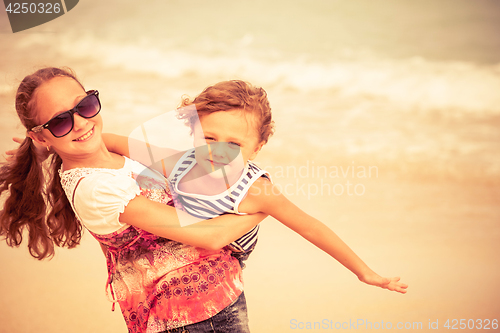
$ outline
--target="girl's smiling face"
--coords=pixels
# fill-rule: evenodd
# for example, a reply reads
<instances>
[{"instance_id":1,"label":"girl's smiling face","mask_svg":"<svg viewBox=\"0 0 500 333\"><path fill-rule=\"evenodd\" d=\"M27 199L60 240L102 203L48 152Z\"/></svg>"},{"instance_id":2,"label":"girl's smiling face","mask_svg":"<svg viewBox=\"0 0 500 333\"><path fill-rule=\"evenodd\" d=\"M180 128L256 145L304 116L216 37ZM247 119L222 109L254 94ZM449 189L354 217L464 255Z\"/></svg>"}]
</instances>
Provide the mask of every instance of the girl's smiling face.
<instances>
[{"instance_id":1,"label":"girl's smiling face","mask_svg":"<svg viewBox=\"0 0 500 333\"><path fill-rule=\"evenodd\" d=\"M47 128L38 133L30 132L30 136L39 143L45 146L53 147L56 151L63 159L79 159L88 155L101 147L101 141L100 136L102 129L102 118L99 114L92 118L86 119L75 113L73 130L64 136L57 139ZM40 85L36 92L35 99L38 123L43 124L60 114L75 107L87 94L78 82L68 77L56 77Z\"/></svg>"},{"instance_id":2,"label":"girl's smiling face","mask_svg":"<svg viewBox=\"0 0 500 333\"><path fill-rule=\"evenodd\" d=\"M236 108L235 110L214 112L200 117L199 121L194 127L193 131L196 149L195 152L197 162L207 174L212 174L215 176L220 173L212 173L214 171L222 168L229 178L239 177L247 161L255 158L262 147L265 143L259 141L259 136L256 127L256 122L255 115Z\"/></svg>"}]
</instances>

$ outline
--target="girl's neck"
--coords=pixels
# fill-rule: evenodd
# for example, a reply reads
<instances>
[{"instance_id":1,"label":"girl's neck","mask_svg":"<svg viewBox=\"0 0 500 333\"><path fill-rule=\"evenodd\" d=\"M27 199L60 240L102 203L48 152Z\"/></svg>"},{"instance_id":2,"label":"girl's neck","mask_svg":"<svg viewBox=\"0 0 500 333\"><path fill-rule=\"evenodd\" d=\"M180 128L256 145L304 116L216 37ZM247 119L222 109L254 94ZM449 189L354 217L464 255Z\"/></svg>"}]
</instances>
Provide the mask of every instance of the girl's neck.
<instances>
[{"instance_id":1,"label":"girl's neck","mask_svg":"<svg viewBox=\"0 0 500 333\"><path fill-rule=\"evenodd\" d=\"M76 168L98 168L119 169L124 166L124 157L115 153L113 153L107 150L105 146L97 151L86 155L76 156L61 156L63 162L62 167L64 171Z\"/></svg>"}]
</instances>

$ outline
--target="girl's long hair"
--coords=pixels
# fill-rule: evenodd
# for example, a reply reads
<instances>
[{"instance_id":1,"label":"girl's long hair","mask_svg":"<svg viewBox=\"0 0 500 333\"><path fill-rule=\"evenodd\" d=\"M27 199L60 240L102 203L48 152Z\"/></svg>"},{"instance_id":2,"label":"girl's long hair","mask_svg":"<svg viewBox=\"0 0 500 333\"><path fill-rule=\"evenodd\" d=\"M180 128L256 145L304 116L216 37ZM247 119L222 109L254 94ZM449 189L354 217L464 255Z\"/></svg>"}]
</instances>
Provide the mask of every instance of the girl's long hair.
<instances>
[{"instance_id":1,"label":"girl's long hair","mask_svg":"<svg viewBox=\"0 0 500 333\"><path fill-rule=\"evenodd\" d=\"M37 154L37 150L31 138L26 137L19 147L13 161L1 164L0 173L0 195L6 199L0 212L0 236L5 239L9 246L17 247L22 243L25 229L28 233L28 246L30 254L39 260L52 257L54 253L54 245L61 247L73 248L80 243L82 232L82 226L76 217L62 188L58 171L62 163L61 159L56 153L51 154L48 162L42 163ZM37 87L55 77L68 77L73 79L81 85L72 71L68 69L50 67L41 69L23 79L16 93L16 110L23 125L29 131L37 125L36 98Z\"/></svg>"}]
</instances>

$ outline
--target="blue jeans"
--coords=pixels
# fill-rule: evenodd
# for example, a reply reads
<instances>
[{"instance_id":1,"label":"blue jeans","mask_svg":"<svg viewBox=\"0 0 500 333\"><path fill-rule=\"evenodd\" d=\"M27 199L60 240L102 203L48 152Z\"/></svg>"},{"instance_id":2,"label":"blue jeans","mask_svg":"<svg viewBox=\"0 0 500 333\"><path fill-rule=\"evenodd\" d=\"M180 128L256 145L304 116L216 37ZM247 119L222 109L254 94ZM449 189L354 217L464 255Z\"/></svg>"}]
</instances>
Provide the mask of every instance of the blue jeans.
<instances>
[{"instance_id":1,"label":"blue jeans","mask_svg":"<svg viewBox=\"0 0 500 333\"><path fill-rule=\"evenodd\" d=\"M238 260L242 269L243 269L247 266L244 263L244 261L246 261L255 248L256 246L257 240L252 246L251 248L244 252L233 252L230 254Z\"/></svg>"},{"instance_id":2,"label":"blue jeans","mask_svg":"<svg viewBox=\"0 0 500 333\"><path fill-rule=\"evenodd\" d=\"M248 321L246 301L244 294L242 293L234 302L212 317L206 320L193 324L171 330L165 331L161 333L250 333L248 325Z\"/></svg>"}]
</instances>

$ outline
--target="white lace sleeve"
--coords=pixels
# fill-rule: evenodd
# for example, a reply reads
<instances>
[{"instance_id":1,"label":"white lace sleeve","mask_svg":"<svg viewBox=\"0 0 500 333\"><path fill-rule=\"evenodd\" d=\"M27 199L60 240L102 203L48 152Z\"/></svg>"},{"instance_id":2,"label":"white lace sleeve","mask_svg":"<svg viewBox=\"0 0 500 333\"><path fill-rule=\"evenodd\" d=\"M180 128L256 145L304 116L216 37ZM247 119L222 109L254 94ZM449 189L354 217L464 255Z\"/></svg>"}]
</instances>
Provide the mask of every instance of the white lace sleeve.
<instances>
[{"instance_id":1,"label":"white lace sleeve","mask_svg":"<svg viewBox=\"0 0 500 333\"><path fill-rule=\"evenodd\" d=\"M119 216L124 210L129 201L141 194L140 188L133 178L123 175L119 175L103 172L97 172L84 177L77 186L74 195L74 208L78 217L87 229L97 234L108 234L118 230L126 224L119 222Z\"/></svg>"}]
</instances>

